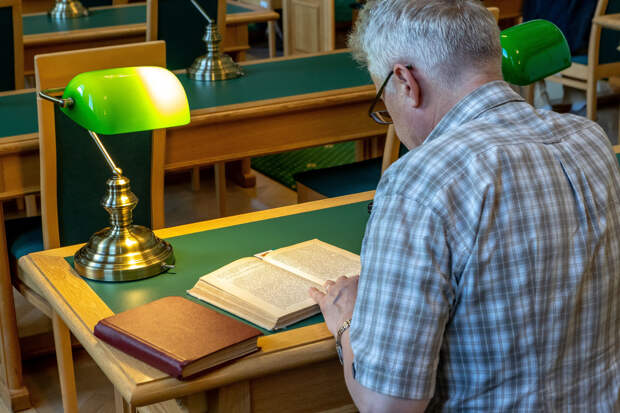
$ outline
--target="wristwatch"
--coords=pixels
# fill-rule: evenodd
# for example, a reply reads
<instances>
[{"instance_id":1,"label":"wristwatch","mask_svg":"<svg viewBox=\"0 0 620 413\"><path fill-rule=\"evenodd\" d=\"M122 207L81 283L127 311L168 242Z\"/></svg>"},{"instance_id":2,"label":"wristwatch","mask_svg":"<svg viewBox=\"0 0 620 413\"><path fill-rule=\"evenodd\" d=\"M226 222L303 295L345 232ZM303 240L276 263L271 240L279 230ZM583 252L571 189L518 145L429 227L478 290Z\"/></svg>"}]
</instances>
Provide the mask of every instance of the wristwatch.
<instances>
[{"instance_id":1,"label":"wristwatch","mask_svg":"<svg viewBox=\"0 0 620 413\"><path fill-rule=\"evenodd\" d=\"M351 323L351 319L348 319L344 321L342 325L337 332L336 339L336 349L340 363L343 365L343 361L342 346L341 341L343 333L350 327Z\"/></svg>"}]
</instances>

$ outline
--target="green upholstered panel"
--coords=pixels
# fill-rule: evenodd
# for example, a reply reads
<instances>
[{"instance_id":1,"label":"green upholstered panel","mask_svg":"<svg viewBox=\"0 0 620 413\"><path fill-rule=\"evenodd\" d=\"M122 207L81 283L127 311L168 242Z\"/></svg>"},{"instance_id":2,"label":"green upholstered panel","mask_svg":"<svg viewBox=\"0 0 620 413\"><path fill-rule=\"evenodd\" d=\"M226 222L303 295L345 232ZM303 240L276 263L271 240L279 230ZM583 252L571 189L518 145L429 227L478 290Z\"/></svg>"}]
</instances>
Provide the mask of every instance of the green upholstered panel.
<instances>
[{"instance_id":1,"label":"green upholstered panel","mask_svg":"<svg viewBox=\"0 0 620 413\"><path fill-rule=\"evenodd\" d=\"M59 21L52 20L45 14L40 14L23 17L23 31L24 35L47 33L65 31L88 29L103 27L145 23L146 21L146 6L142 4L134 5L98 10L93 10L89 16L74 19L70 19Z\"/></svg>"},{"instance_id":2,"label":"green upholstered panel","mask_svg":"<svg viewBox=\"0 0 620 413\"><path fill-rule=\"evenodd\" d=\"M320 239L359 254L368 216L367 202L359 203L230 227L181 236L168 239L174 248L176 259L176 268L167 273L143 280L113 284L86 280L90 286L115 313L121 312L166 296L183 296L193 299L185 293L195 284L199 277L238 259L261 251L282 247L314 238ZM295 324L292 328L324 321L320 315ZM211 306L199 300L193 300L207 306Z\"/></svg>"},{"instance_id":3,"label":"green upholstered panel","mask_svg":"<svg viewBox=\"0 0 620 413\"><path fill-rule=\"evenodd\" d=\"M193 63L194 59L206 53L206 47L203 38L207 22L189 1L167 0L158 0L158 40L166 40L166 60L168 68L172 70L187 68ZM198 0L199 4L203 7L212 19L217 20L217 0Z\"/></svg>"},{"instance_id":4,"label":"green upholstered panel","mask_svg":"<svg viewBox=\"0 0 620 413\"><path fill-rule=\"evenodd\" d=\"M617 154L616 155L616 156L618 160L619 165L620 167L620 153L619 153Z\"/></svg>"},{"instance_id":5,"label":"green upholstered panel","mask_svg":"<svg viewBox=\"0 0 620 413\"><path fill-rule=\"evenodd\" d=\"M13 25L12 14L12 7L2 7L0 10L0 55L1 59L0 70L0 91L12 90L15 89L15 70L14 47Z\"/></svg>"},{"instance_id":6,"label":"green upholstered panel","mask_svg":"<svg viewBox=\"0 0 620 413\"><path fill-rule=\"evenodd\" d=\"M335 9L335 22L352 22L352 9L353 11L352 5L356 4L356 0L336 0L334 5Z\"/></svg>"},{"instance_id":7,"label":"green upholstered panel","mask_svg":"<svg viewBox=\"0 0 620 413\"><path fill-rule=\"evenodd\" d=\"M245 77L212 83L199 82L189 79L184 73L178 76L187 93L190 109L204 108L290 96L373 84L367 71L355 63L349 53L337 53L327 55L255 64L244 66Z\"/></svg>"},{"instance_id":8,"label":"green upholstered panel","mask_svg":"<svg viewBox=\"0 0 620 413\"><path fill-rule=\"evenodd\" d=\"M63 246L87 241L91 234L109 225L109 215L99 203L105 192L105 182L112 176L112 172L86 130L71 120L56 107L55 114L57 157L57 184L60 242ZM140 200L134 212L134 223L149 226L151 221L151 202L150 187L152 131L100 137L111 156L131 181L131 189Z\"/></svg>"},{"instance_id":9,"label":"green upholstered panel","mask_svg":"<svg viewBox=\"0 0 620 413\"><path fill-rule=\"evenodd\" d=\"M599 63L602 64L611 63L620 61L620 53L617 49L620 42L620 31L607 29L603 29L601 33L601 37L599 55ZM620 13L620 0L610 0L608 4L606 14Z\"/></svg>"},{"instance_id":10,"label":"green upholstered panel","mask_svg":"<svg viewBox=\"0 0 620 413\"><path fill-rule=\"evenodd\" d=\"M23 93L12 95L0 96L0 138L19 135L34 133L38 131L37 119L36 96L34 92Z\"/></svg>"}]
</instances>

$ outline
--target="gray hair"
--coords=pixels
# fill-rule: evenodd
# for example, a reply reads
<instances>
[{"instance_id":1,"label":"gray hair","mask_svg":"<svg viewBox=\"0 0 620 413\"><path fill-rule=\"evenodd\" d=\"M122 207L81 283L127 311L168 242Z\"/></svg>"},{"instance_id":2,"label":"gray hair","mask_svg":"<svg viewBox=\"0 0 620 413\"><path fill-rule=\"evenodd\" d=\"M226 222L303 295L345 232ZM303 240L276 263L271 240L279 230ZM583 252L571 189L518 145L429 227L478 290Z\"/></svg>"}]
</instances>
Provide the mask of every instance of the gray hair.
<instances>
[{"instance_id":1,"label":"gray hair","mask_svg":"<svg viewBox=\"0 0 620 413\"><path fill-rule=\"evenodd\" d=\"M464 69L485 69L490 66L495 70L500 70L501 50L499 39L499 31L495 19L479 0L369 0L360 13L355 27L349 38L349 45L356 60L367 67L371 75L381 78L387 75L396 63L411 64L418 68L431 79L443 84L452 85L460 76Z\"/></svg>"}]
</instances>

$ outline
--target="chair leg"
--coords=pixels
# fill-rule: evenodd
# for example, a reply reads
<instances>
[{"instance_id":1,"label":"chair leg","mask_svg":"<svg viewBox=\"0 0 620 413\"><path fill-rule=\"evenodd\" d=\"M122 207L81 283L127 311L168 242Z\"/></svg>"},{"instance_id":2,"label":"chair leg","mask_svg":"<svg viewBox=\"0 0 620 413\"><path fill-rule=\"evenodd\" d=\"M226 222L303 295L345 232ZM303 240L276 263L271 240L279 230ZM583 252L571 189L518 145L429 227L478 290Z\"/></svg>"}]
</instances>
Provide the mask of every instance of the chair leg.
<instances>
[{"instance_id":1,"label":"chair leg","mask_svg":"<svg viewBox=\"0 0 620 413\"><path fill-rule=\"evenodd\" d=\"M21 358L13 293L5 232L3 206L1 200L0 203L0 299L0 359L2 366L3 385L7 386L5 391L0 392L7 398L6 403L10 405L13 410L20 410L30 407L29 393L23 383Z\"/></svg>"},{"instance_id":2,"label":"chair leg","mask_svg":"<svg viewBox=\"0 0 620 413\"><path fill-rule=\"evenodd\" d=\"M226 215L226 180L225 163L221 162L214 165L215 175L215 187L217 204L218 216L222 217Z\"/></svg>"},{"instance_id":3,"label":"chair leg","mask_svg":"<svg viewBox=\"0 0 620 413\"><path fill-rule=\"evenodd\" d=\"M193 192L199 192L200 190L200 167L194 167L192 168L191 177L191 187Z\"/></svg>"},{"instance_id":4,"label":"chair leg","mask_svg":"<svg viewBox=\"0 0 620 413\"><path fill-rule=\"evenodd\" d=\"M587 109L587 118L596 122L597 118L597 80L589 77L587 83L586 99Z\"/></svg>"},{"instance_id":5,"label":"chair leg","mask_svg":"<svg viewBox=\"0 0 620 413\"><path fill-rule=\"evenodd\" d=\"M276 56L276 39L275 26L275 22L271 21L270 20L267 24L267 33L268 41L269 53L269 57L272 58Z\"/></svg>"},{"instance_id":6,"label":"chair leg","mask_svg":"<svg viewBox=\"0 0 620 413\"><path fill-rule=\"evenodd\" d=\"M70 332L62 319L61 319L55 311L52 315L52 320L55 346L58 368L61 391L63 407L64 413L78 413L78 408L77 397L72 352Z\"/></svg>"}]
</instances>

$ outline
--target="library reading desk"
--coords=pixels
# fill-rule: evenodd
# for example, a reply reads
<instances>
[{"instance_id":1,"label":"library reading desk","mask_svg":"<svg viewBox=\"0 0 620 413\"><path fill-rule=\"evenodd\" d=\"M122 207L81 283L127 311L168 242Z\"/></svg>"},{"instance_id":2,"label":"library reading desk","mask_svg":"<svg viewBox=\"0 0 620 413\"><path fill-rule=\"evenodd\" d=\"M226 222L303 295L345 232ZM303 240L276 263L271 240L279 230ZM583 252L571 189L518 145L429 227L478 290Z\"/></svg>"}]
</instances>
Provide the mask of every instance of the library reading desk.
<instances>
[{"instance_id":1,"label":"library reading desk","mask_svg":"<svg viewBox=\"0 0 620 413\"><path fill-rule=\"evenodd\" d=\"M367 109L375 94L375 89L367 72L356 65L347 51L335 51L310 56L281 58L241 63L247 75L237 79L213 83L201 83L189 79L185 73L177 73L186 90L191 110L191 123L185 126L168 129L166 133L165 171L173 171L211 164L216 164L216 189L220 214L225 215L225 162L320 145L366 138L385 134L387 127L378 125L367 116ZM25 194L37 192L39 187L38 132L35 90L29 90L0 93L0 198L9 199Z\"/></svg>"},{"instance_id":2,"label":"library reading desk","mask_svg":"<svg viewBox=\"0 0 620 413\"><path fill-rule=\"evenodd\" d=\"M159 230L157 235L168 240L175 248L176 266L173 272L134 282L104 283L83 279L74 272L69 259L80 245L30 254L19 260L19 278L53 320L65 411L70 412L76 410L75 389L69 331L76 337L114 385L118 411L132 411L136 407L148 405L153 412L198 410L212 412L329 411L336 408L340 412L355 410L344 383L342 368L337 360L333 338L318 315L298 323L285 330L259 338L260 351L188 381L179 381L105 344L93 335L94 326L100 319L159 298L173 295L190 297L184 294L201 276L234 260L263 250L285 246L313 238L317 238L359 254L368 215L367 206L375 192L356 194Z\"/></svg>"},{"instance_id":3,"label":"library reading desk","mask_svg":"<svg viewBox=\"0 0 620 413\"><path fill-rule=\"evenodd\" d=\"M86 17L66 20L51 20L46 13L23 14L24 73L33 74L34 55L61 51L142 42L146 37L146 6L143 2L130 4L96 7L90 9L91 15ZM245 51L249 49L248 36L248 24L278 20L279 15L272 10L231 1L227 3L226 18L226 32L224 36L223 50L238 60L244 60Z\"/></svg>"}]
</instances>

